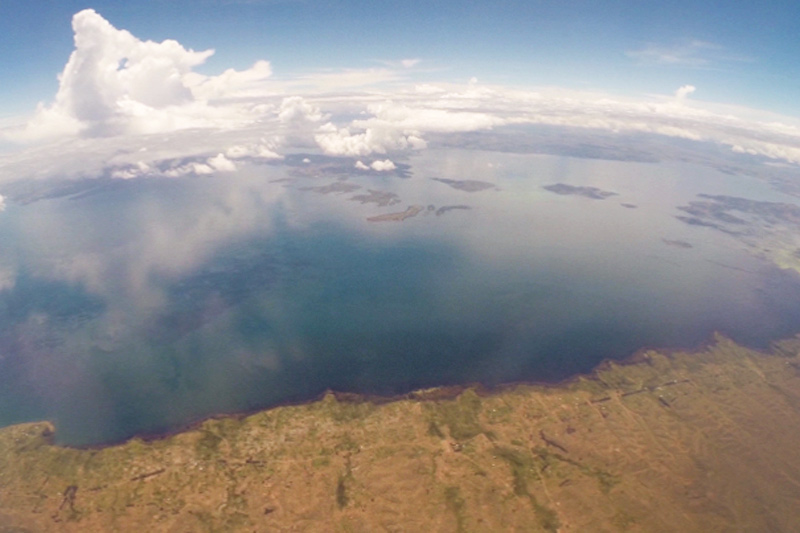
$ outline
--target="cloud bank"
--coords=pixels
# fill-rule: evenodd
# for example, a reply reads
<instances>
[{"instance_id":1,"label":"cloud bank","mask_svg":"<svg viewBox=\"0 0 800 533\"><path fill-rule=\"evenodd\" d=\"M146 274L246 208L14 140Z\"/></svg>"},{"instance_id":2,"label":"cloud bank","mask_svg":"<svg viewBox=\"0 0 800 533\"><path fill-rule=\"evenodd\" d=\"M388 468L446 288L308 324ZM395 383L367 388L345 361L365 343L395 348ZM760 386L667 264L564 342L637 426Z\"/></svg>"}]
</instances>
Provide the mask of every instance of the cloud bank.
<instances>
[{"instance_id":1,"label":"cloud bank","mask_svg":"<svg viewBox=\"0 0 800 533\"><path fill-rule=\"evenodd\" d=\"M59 89L51 104L41 105L25 127L0 132L7 140L39 142L26 149L0 156L0 183L21 179L86 178L100 175L126 179L153 176L175 177L233 172L247 161L278 161L290 152L320 152L333 156L353 158L356 167L385 172L401 154L426 149L432 134L465 133L527 123L599 130L612 133L639 132L716 143L733 151L800 165L800 121L740 108L717 106L691 98L696 87L687 84L666 95L631 98L553 88L529 90L481 84L474 78L465 83L415 83L410 77L418 59L403 60L386 69L332 71L275 79L269 61L259 61L245 71L229 69L214 77L194 71L213 54L213 50L193 51L172 40L157 42L140 40L125 30L117 29L93 10L83 10L73 17L75 47L59 78ZM694 40L683 48L672 50L650 48L630 57L653 57L659 62L695 62L700 53L720 52L714 45ZM374 160L359 166L355 159Z\"/></svg>"}]
</instances>

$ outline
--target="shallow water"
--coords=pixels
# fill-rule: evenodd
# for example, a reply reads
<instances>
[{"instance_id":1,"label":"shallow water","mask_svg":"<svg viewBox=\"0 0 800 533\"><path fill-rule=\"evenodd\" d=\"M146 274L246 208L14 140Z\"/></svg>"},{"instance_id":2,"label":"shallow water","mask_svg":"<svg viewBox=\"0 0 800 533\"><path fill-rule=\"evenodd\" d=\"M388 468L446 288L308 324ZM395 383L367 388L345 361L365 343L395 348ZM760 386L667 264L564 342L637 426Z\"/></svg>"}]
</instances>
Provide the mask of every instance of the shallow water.
<instances>
[{"instance_id":1,"label":"shallow water","mask_svg":"<svg viewBox=\"0 0 800 533\"><path fill-rule=\"evenodd\" d=\"M111 442L137 434L171 430L213 413L250 410L314 397L326 389L391 394L442 384L562 379L591 369L604 358L623 358L643 347L686 347L703 343L716 330L756 347L800 330L800 278L756 258L728 234L678 222L675 209L700 193L738 195L754 199L792 201L758 181L687 163L643 163L440 148L408 159L406 177L326 170L329 160L315 159L304 170L300 155L284 164L254 165L224 176L108 182L82 193L10 205L0 218L0 425L43 418L55 420L60 442L78 445ZM541 187L556 182L618 193L603 200L554 194ZM401 201L385 208L348 199L369 189L395 192ZM368 223L366 218L422 205L423 212L402 222ZM483 181L494 185L477 192L460 190L430 178ZM346 179L361 191L324 194L310 189ZM469 206L437 215L442 206Z\"/></svg>"}]
</instances>

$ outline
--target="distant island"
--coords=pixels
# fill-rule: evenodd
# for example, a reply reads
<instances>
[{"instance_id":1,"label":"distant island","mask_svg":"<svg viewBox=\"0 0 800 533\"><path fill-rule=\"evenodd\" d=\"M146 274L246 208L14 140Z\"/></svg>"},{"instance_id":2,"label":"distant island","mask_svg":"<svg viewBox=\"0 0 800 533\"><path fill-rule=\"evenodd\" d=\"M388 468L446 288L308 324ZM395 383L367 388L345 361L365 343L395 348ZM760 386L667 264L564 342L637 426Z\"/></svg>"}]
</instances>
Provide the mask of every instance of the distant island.
<instances>
[{"instance_id":1,"label":"distant island","mask_svg":"<svg viewBox=\"0 0 800 533\"><path fill-rule=\"evenodd\" d=\"M450 211L455 210L471 210L472 208L466 205L449 205L447 206L443 206L438 208L435 212L436 216L440 216Z\"/></svg>"},{"instance_id":2,"label":"distant island","mask_svg":"<svg viewBox=\"0 0 800 533\"><path fill-rule=\"evenodd\" d=\"M399 203L400 199L397 194L391 192L368 189L368 193L356 195L350 198L350 200L360 202L361 204L374 203L382 207Z\"/></svg>"},{"instance_id":3,"label":"distant island","mask_svg":"<svg viewBox=\"0 0 800 533\"><path fill-rule=\"evenodd\" d=\"M683 214L676 215L677 219L689 225L712 229L726 234L742 245L743 249L784 269L793 270L800 273L800 257L797 253L797 236L800 232L800 206L792 203L763 201L732 196L720 195L698 194L698 199L676 208Z\"/></svg>"},{"instance_id":4,"label":"distant island","mask_svg":"<svg viewBox=\"0 0 800 533\"><path fill-rule=\"evenodd\" d=\"M430 178L433 180L447 185L455 189L467 192L477 192L497 187L494 184L486 182L474 180L457 180L441 178Z\"/></svg>"},{"instance_id":5,"label":"distant island","mask_svg":"<svg viewBox=\"0 0 800 533\"><path fill-rule=\"evenodd\" d=\"M662 242L670 246L687 249L693 248L693 245L691 243L681 240L674 240L663 238Z\"/></svg>"},{"instance_id":6,"label":"distant island","mask_svg":"<svg viewBox=\"0 0 800 533\"><path fill-rule=\"evenodd\" d=\"M339 193L337 194L352 192L361 188L361 186L344 181L338 181L328 185L312 187L304 187L299 190L311 191L323 194Z\"/></svg>"},{"instance_id":7,"label":"distant island","mask_svg":"<svg viewBox=\"0 0 800 533\"><path fill-rule=\"evenodd\" d=\"M569 195L580 196L592 199L602 200L619 194L609 191L605 191L595 187L589 186L575 186L563 183L556 183L558 184L545 185L542 188L550 192L561 195Z\"/></svg>"},{"instance_id":8,"label":"distant island","mask_svg":"<svg viewBox=\"0 0 800 533\"><path fill-rule=\"evenodd\" d=\"M401 222L405 220L416 216L425 209L424 206L414 205L408 207L405 211L401 212L389 213L375 216L367 218L367 221L372 222Z\"/></svg>"},{"instance_id":9,"label":"distant island","mask_svg":"<svg viewBox=\"0 0 800 533\"><path fill-rule=\"evenodd\" d=\"M734 531L795 531L800 517L800 339L775 342L770 353L756 352L718 336L713 344L696 353L643 351L626 363L605 363L592 374L555 386L516 385L491 392L478 388L439 388L420 391L390 400L331 393L310 404L274 408L248 416L212 418L183 433L151 441L135 438L121 445L82 450L52 445L55 428L47 421L0 428L0 532L214 531L518 531Z\"/></svg>"}]
</instances>

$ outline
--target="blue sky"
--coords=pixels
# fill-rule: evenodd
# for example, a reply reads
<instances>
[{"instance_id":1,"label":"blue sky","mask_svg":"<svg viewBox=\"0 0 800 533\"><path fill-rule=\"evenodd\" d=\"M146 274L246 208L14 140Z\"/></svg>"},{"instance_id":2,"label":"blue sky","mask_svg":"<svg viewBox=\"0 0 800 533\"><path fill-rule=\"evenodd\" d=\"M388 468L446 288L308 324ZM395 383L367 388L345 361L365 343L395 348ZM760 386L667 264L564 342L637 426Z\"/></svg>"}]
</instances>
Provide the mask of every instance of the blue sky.
<instances>
[{"instance_id":1,"label":"blue sky","mask_svg":"<svg viewBox=\"0 0 800 533\"><path fill-rule=\"evenodd\" d=\"M91 6L116 27L128 30L139 38L160 41L170 38L196 50L215 48L216 54L199 70L211 74L230 67L244 69L259 59L270 60L276 77L329 68L360 68L380 66L382 61L421 57L419 77L440 80L464 80L476 75L481 81L528 86L560 86L627 94L654 93L669 94L685 83L697 86L696 98L766 109L794 116L800 115L800 65L800 2L776 1L757 4L742 1L664 2L632 1L501 1L497 2L348 0L153 0L145 2L102 0L91 2L67 0L13 0L0 4L0 77L3 81L1 116L33 109L37 101L50 101L57 90L56 76L62 69L72 49L71 15Z\"/></svg>"}]
</instances>

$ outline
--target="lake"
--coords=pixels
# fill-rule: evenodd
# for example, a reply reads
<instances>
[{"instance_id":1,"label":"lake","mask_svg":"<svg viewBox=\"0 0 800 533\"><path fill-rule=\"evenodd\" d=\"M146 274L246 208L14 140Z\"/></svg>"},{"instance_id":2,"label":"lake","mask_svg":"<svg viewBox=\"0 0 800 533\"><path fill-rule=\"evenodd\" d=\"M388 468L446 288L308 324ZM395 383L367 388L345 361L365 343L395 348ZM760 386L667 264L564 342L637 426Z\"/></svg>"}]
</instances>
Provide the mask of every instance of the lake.
<instances>
[{"instance_id":1,"label":"lake","mask_svg":"<svg viewBox=\"0 0 800 533\"><path fill-rule=\"evenodd\" d=\"M793 270L777 268L737 233L678 218L698 194L744 197L755 201L797 203L762 180L689 160L635 161L434 146L386 171L356 169L352 159L299 153L269 164L252 162L223 175L123 180L102 177L65 188L46 184L17 195L0 217L0 426L42 418L56 422L58 442L73 445L102 444L175 429L212 414L240 412L313 399L327 389L385 395L446 384L556 381L589 371L605 358L624 358L645 347L698 347L717 331L757 348L800 331L800 278Z\"/></svg>"}]
</instances>

